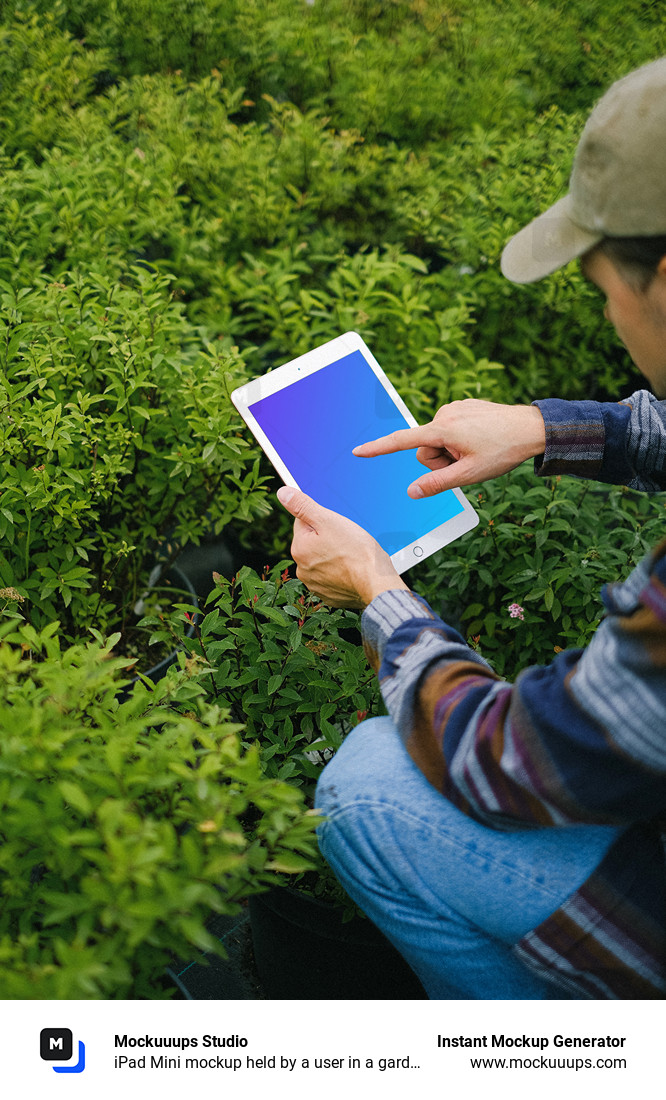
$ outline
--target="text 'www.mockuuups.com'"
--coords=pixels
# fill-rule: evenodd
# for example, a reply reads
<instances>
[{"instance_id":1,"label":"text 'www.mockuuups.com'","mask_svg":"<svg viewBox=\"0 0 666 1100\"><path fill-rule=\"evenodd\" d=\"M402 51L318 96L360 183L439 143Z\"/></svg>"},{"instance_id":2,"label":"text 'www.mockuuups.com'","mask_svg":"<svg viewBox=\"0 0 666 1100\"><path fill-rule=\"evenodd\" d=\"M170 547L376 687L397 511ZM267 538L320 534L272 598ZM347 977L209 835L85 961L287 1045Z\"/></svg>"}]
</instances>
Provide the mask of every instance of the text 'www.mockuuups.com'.
<instances>
[{"instance_id":1,"label":"text 'www.mockuuups.com'","mask_svg":"<svg viewBox=\"0 0 666 1100\"><path fill-rule=\"evenodd\" d=\"M438 1036L438 1047L442 1049L498 1050L511 1052L509 1056L505 1054L490 1056L483 1054L470 1055L470 1068L485 1070L576 1070L596 1069L615 1070L628 1068L626 1057L609 1056L611 1051L624 1050L627 1039L623 1036L600 1035L596 1036L567 1036L560 1034L540 1036L492 1034L472 1036Z\"/></svg>"}]
</instances>

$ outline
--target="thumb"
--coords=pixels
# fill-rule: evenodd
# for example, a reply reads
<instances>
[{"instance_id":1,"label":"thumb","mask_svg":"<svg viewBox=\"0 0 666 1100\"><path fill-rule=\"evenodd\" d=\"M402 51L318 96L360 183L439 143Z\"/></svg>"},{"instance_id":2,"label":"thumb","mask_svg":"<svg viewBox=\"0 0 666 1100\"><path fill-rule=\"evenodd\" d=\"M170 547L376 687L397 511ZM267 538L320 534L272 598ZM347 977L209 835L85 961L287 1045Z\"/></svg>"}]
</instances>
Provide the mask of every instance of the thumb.
<instances>
[{"instance_id":1,"label":"thumb","mask_svg":"<svg viewBox=\"0 0 666 1100\"><path fill-rule=\"evenodd\" d=\"M320 507L312 498L293 486L281 486L277 492L277 498L289 513L311 526L314 527Z\"/></svg>"},{"instance_id":2,"label":"thumb","mask_svg":"<svg viewBox=\"0 0 666 1100\"><path fill-rule=\"evenodd\" d=\"M408 495L414 499L433 496L442 492L474 483L479 478L472 462L462 459L424 475L411 484L408 488Z\"/></svg>"}]
</instances>

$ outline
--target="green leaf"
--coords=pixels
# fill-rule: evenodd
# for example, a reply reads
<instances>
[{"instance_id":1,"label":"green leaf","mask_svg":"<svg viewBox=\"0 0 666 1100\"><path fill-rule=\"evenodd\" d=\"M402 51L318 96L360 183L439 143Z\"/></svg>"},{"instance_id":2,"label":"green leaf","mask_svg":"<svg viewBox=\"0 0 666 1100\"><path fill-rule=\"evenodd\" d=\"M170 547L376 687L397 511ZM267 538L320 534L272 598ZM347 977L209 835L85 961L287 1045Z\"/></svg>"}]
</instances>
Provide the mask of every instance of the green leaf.
<instances>
[{"instance_id":1,"label":"green leaf","mask_svg":"<svg viewBox=\"0 0 666 1100\"><path fill-rule=\"evenodd\" d=\"M258 603L255 607L255 612L261 614L271 621L282 626L286 626L290 625L290 621L287 615L280 608L264 604Z\"/></svg>"},{"instance_id":2,"label":"green leaf","mask_svg":"<svg viewBox=\"0 0 666 1100\"><path fill-rule=\"evenodd\" d=\"M220 620L220 616L219 611L216 609L207 614L202 621L199 628L202 637L207 637Z\"/></svg>"},{"instance_id":3,"label":"green leaf","mask_svg":"<svg viewBox=\"0 0 666 1100\"><path fill-rule=\"evenodd\" d=\"M306 871L312 868L312 861L307 859L292 852L285 852L271 860L266 864L267 868L274 871L292 874Z\"/></svg>"},{"instance_id":4,"label":"green leaf","mask_svg":"<svg viewBox=\"0 0 666 1100\"><path fill-rule=\"evenodd\" d=\"M92 807L89 798L81 788L72 782L67 780L62 780L57 784L66 802L85 815L89 815L92 811Z\"/></svg>"}]
</instances>

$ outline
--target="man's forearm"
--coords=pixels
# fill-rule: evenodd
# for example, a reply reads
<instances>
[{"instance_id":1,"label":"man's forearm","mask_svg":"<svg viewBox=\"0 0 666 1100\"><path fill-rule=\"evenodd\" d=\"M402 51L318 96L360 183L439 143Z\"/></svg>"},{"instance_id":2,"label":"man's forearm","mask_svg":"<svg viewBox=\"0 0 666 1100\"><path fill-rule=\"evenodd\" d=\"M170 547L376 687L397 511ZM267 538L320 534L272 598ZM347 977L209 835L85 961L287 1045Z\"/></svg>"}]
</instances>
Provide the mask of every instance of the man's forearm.
<instances>
[{"instance_id":1,"label":"man's forearm","mask_svg":"<svg viewBox=\"0 0 666 1100\"><path fill-rule=\"evenodd\" d=\"M623 585L616 586L606 597L609 613L587 650L562 652L549 666L529 668L512 684L501 680L483 660L414 593L386 592L364 611L362 626L366 651L379 671L380 686L387 707L412 758L436 787L465 811L497 828L582 822L625 823L657 813L666 793L666 754L661 733L666 722L666 684L662 649L654 641L662 638L666 622L666 543L653 559L642 564ZM645 705L635 706L641 692Z\"/></svg>"}]
</instances>

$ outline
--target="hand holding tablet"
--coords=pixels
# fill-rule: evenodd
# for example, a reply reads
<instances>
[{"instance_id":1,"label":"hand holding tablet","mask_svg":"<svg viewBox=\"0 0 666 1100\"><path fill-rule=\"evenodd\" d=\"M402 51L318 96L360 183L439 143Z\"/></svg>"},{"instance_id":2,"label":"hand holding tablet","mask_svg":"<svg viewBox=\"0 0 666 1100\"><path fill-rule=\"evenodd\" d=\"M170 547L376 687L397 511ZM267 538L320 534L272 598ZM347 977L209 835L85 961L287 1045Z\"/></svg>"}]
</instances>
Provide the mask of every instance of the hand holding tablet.
<instances>
[{"instance_id":1,"label":"hand holding tablet","mask_svg":"<svg viewBox=\"0 0 666 1100\"><path fill-rule=\"evenodd\" d=\"M277 495L280 502L294 517L294 525L291 552L297 567L297 575L313 593L326 603L336 607L364 608L380 593L401 588L410 590L397 572L389 556L369 533L346 517L324 508L298 489L290 486L281 486Z\"/></svg>"},{"instance_id":2,"label":"hand holding tablet","mask_svg":"<svg viewBox=\"0 0 666 1100\"><path fill-rule=\"evenodd\" d=\"M413 450L395 451L370 460L352 454L358 445L416 426L416 422L359 335L348 332L234 391L232 400L285 483L297 487L323 507L347 517L371 534L388 555L397 571L402 572L475 526L479 519L458 488L433 496L414 500L406 490L424 472Z\"/></svg>"}]
</instances>

